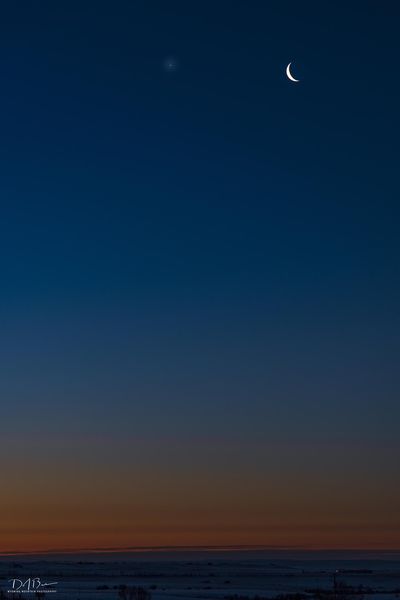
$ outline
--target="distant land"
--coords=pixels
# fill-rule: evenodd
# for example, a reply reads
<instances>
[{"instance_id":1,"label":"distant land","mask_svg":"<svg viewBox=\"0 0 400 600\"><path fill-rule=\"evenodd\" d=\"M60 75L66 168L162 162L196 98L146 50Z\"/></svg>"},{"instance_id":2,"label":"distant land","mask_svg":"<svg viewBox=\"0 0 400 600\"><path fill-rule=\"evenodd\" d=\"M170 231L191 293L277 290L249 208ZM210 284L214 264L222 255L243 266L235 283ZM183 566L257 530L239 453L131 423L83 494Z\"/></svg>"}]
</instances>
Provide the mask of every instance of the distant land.
<instances>
[{"instance_id":1,"label":"distant land","mask_svg":"<svg viewBox=\"0 0 400 600\"><path fill-rule=\"evenodd\" d=\"M314 560L400 560L400 549L322 549L294 547L236 545L238 546L162 546L150 547L136 546L121 548L112 548L60 549L49 549L44 551L28 552L0 551L0 560L9 560L13 557L26 560L48 559L73 560L88 560L92 559L101 560L165 560L185 560L189 558L195 560L205 559L211 555L215 558L222 559L233 558L238 559L245 558L253 560L260 559Z\"/></svg>"}]
</instances>

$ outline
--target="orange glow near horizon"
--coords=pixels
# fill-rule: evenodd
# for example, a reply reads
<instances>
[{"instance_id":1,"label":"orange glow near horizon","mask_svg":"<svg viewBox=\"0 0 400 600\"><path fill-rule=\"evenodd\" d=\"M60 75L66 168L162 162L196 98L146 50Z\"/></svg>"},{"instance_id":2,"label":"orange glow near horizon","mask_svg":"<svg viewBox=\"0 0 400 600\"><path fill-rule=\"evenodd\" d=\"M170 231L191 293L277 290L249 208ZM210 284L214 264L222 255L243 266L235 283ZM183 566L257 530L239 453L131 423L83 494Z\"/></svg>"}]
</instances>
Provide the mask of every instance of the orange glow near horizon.
<instances>
[{"instance_id":1,"label":"orange glow near horizon","mask_svg":"<svg viewBox=\"0 0 400 600\"><path fill-rule=\"evenodd\" d=\"M25 439L13 446L12 458L2 457L3 488L0 498L0 553L21 552L42 552L50 550L78 551L87 549L188 546L259 546L313 549L400 549L400 530L399 515L400 493L395 461L390 459L361 462L359 448L346 446L326 446L319 449L286 445L255 446L212 442L199 444L195 438L175 446L155 447L152 440L141 446L137 443L107 445L92 440L84 447L80 441L60 438L56 441Z\"/></svg>"},{"instance_id":2,"label":"orange glow near horizon","mask_svg":"<svg viewBox=\"0 0 400 600\"><path fill-rule=\"evenodd\" d=\"M83 452L81 445L56 447L47 454L33 446L29 455L16 447L12 461L2 466L6 482L0 500L0 553L57 550L77 551L88 549L176 546L260 546L314 549L400 549L400 531L398 518L399 490L389 469L385 476L387 482L392 482L392 489L377 484L381 475L371 469L367 476L351 468L350 456L337 467L326 449L323 459L329 467L321 470L321 455L307 454L300 463L294 450L287 460L282 453L277 467L274 454L263 451L263 464L254 451L250 462L242 453L219 448L212 460L213 448L191 448L190 462L183 451L166 457L142 452L137 461L133 453L125 458L114 444L111 455L106 447L92 444ZM340 454L335 448L334 458Z\"/></svg>"},{"instance_id":3,"label":"orange glow near horizon","mask_svg":"<svg viewBox=\"0 0 400 600\"><path fill-rule=\"evenodd\" d=\"M397 519L396 504L363 489L358 496L344 496L333 489L311 488L311 482L305 480L302 488L292 492L285 481L278 477L268 486L260 480L248 478L245 485L238 486L227 476L218 479L214 474L207 479L188 474L186 479L179 480L172 472L168 478L161 473L143 479L140 490L127 477L118 483L109 477L106 485L94 474L80 478L77 466L74 484L67 475L57 485L46 488L45 481L35 487L32 479L26 486L31 492L22 503L23 492L18 486L13 495L9 488L3 495L1 502L2 519L0 553L57 551L74 551L146 547L259 546L316 549L396 549L400 547L400 534L394 525Z\"/></svg>"}]
</instances>

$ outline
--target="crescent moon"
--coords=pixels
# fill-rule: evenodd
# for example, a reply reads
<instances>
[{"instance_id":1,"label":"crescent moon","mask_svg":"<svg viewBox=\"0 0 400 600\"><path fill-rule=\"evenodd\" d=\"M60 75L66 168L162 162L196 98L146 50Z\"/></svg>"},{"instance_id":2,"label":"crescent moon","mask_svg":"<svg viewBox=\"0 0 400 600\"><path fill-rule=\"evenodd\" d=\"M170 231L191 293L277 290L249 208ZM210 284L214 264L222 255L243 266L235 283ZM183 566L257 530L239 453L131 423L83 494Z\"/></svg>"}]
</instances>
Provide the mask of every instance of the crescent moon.
<instances>
[{"instance_id":1,"label":"crescent moon","mask_svg":"<svg viewBox=\"0 0 400 600\"><path fill-rule=\"evenodd\" d=\"M289 80L291 80L293 82L299 82L299 80L294 78L291 73L290 69L292 62L290 62L287 67L286 70L286 74Z\"/></svg>"}]
</instances>

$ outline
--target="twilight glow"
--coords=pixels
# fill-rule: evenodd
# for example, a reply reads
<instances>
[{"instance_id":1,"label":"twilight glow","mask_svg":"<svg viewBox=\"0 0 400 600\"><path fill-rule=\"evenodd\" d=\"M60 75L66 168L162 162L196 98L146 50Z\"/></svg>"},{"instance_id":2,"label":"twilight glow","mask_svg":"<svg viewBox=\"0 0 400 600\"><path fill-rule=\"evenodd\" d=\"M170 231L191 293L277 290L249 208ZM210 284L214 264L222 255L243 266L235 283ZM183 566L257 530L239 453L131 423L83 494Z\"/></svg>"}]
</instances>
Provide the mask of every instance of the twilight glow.
<instances>
[{"instance_id":1,"label":"twilight glow","mask_svg":"<svg viewBox=\"0 0 400 600\"><path fill-rule=\"evenodd\" d=\"M193 6L172 3L85 3L80 9L66 1L3 7L1 20L0 171L1 326L0 343L1 452L0 553L161 546L227 546L250 545L305 548L400 548L399 421L399 220L398 167L399 83L390 70L397 40L396 19L379 6L360 15L356 7L253 3L251 10L228 1ZM293 59L300 83L293 85L285 75L286 65Z\"/></svg>"}]
</instances>

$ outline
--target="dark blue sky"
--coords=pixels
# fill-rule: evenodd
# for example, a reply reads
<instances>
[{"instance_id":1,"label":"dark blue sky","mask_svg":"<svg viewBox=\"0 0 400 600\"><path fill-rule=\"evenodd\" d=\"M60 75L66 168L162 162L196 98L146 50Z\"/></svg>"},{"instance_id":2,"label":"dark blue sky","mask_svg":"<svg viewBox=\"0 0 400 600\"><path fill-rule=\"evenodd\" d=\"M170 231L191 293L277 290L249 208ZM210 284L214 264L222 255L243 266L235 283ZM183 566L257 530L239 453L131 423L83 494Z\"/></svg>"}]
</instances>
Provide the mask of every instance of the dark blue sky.
<instances>
[{"instance_id":1,"label":"dark blue sky","mask_svg":"<svg viewBox=\"0 0 400 600\"><path fill-rule=\"evenodd\" d=\"M33 470L67 472L79 454L82 468L77 481L84 481L97 463L156 473L166 468L181 485L213 463L212 482L232 472L248 486L272 469L277 478L274 485L285 498L296 482L323 477L328 464L337 486L353 480L354 516L374 477L394 503L400 492L393 470L398 447L399 347L399 76L398 9L393 2L334 3L308 2L45 2L2 5L0 13L0 248L1 252L0 343L1 394L5 440L29 452ZM373 498L364 511L370 528L358 545L374 545L379 523L389 546L397 532L389 507L382 525L384 500ZM346 529L339 509L327 503L325 526ZM284 73L289 60L299 84L290 83ZM271 524L259 516L267 544ZM10 470L25 465L17 450ZM175 71L164 69L168 56L177 61ZM204 491L204 503L212 513L213 502ZM232 514L225 530L236 532ZM103 455L104 438L114 450ZM238 515L254 510L244 503ZM62 537L62 526L48 527ZM169 502L164 487L159 502ZM275 524L273 507L266 511ZM10 507L19 490L10 493Z\"/></svg>"}]
</instances>

